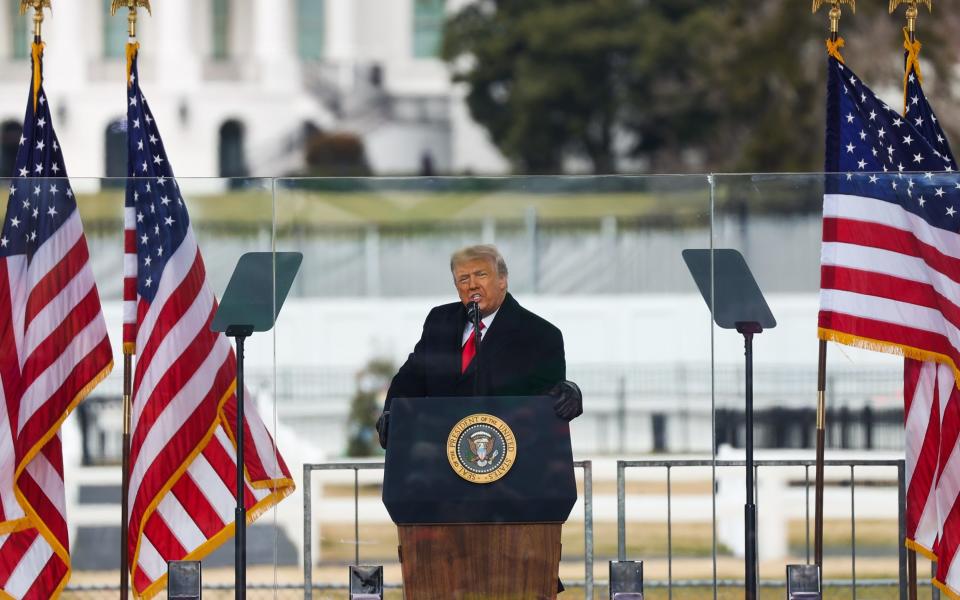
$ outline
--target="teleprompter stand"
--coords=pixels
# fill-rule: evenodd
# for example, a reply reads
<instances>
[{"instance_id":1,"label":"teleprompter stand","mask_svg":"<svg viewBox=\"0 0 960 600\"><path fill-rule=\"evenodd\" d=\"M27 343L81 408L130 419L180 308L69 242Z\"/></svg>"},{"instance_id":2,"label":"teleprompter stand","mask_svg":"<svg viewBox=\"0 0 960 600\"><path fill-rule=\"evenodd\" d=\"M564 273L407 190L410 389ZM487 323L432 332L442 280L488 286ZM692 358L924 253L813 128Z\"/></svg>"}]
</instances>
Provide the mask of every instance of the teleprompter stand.
<instances>
[{"instance_id":1,"label":"teleprompter stand","mask_svg":"<svg viewBox=\"0 0 960 600\"><path fill-rule=\"evenodd\" d=\"M280 310L302 261L302 254L294 252L254 252L242 255L229 282L211 325L211 330L235 338L237 357L237 376L236 395L237 401L236 430L237 480L235 522L235 599L245 599L246 553L245 535L246 525L246 508L244 504L244 348L245 339L255 332L265 332L273 327Z\"/></svg>"},{"instance_id":2,"label":"teleprompter stand","mask_svg":"<svg viewBox=\"0 0 960 600\"><path fill-rule=\"evenodd\" d=\"M681 253L707 305L711 307L714 321L720 328L737 330L744 338L745 351L746 481L745 528L745 600L756 600L758 596L757 557L757 521L755 497L753 446L753 336L776 326L776 322L744 258L738 251L730 249L701 250L687 249Z\"/></svg>"}]
</instances>

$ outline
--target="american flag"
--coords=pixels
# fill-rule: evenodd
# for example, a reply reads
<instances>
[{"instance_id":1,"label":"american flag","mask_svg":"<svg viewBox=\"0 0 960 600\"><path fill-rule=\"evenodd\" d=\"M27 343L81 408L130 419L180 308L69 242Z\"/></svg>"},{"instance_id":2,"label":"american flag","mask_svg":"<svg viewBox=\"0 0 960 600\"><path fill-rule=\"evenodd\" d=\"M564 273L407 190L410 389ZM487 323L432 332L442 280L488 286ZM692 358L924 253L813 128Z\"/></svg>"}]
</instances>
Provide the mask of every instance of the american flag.
<instances>
[{"instance_id":1,"label":"american flag","mask_svg":"<svg viewBox=\"0 0 960 600\"><path fill-rule=\"evenodd\" d=\"M70 563L60 426L69 413L112 369L112 353L91 268L83 229L42 84L42 45L33 45L34 73L0 239L0 482L0 597L44 599L58 596L70 576Z\"/></svg>"},{"instance_id":2,"label":"american flag","mask_svg":"<svg viewBox=\"0 0 960 600\"><path fill-rule=\"evenodd\" d=\"M953 374L949 369L939 368L932 362L923 363L907 358L905 362L904 378L907 509L907 546L936 561L935 552L942 524L938 507L937 488L940 472L940 443L949 441L950 435L941 438L942 408L944 412L957 394ZM956 169L956 163L946 137L922 90L920 69L917 60L920 47L919 42L911 42L908 35L905 40L906 50L904 85L904 116L915 119L921 134L948 160L950 168Z\"/></svg>"},{"instance_id":3,"label":"american flag","mask_svg":"<svg viewBox=\"0 0 960 600\"><path fill-rule=\"evenodd\" d=\"M960 588L960 574L953 565L960 538L960 487L952 474L960 473L960 452L956 452L960 428L960 395L952 368L942 365L937 366L937 375L930 387L930 377L917 378L917 385L912 385L913 373L920 369L933 369L931 362L918 367L915 360L905 359L905 430L907 474L907 545L927 557L938 561L935 583L953 597ZM949 162L949 167L955 170L957 166L947 139L922 89L922 77L918 59L921 45L904 31L906 55L904 115L914 119L923 135Z\"/></svg>"},{"instance_id":4,"label":"american flag","mask_svg":"<svg viewBox=\"0 0 960 600\"><path fill-rule=\"evenodd\" d=\"M914 359L960 364L960 285L960 235L960 180L953 172L952 160L927 142L918 128L923 125L923 115L904 117L876 97L848 67L829 57L827 153L825 185L819 326L821 338L904 354Z\"/></svg>"},{"instance_id":5,"label":"american flag","mask_svg":"<svg viewBox=\"0 0 960 600\"><path fill-rule=\"evenodd\" d=\"M878 99L849 68L834 57L829 58L827 147L826 171L837 174L827 177L824 205L820 326L821 338L905 355L904 382L908 502L907 511L908 545L934 559L949 547L943 544L942 528L960 489L944 477L940 458L956 444L960 424L955 381L960 345L960 179L954 173L957 168L945 136L921 90L918 67L908 58L905 80L905 109L902 115ZM959 589L960 578L953 576L948 587ZM947 427L957 430L950 436Z\"/></svg>"},{"instance_id":6,"label":"american flag","mask_svg":"<svg viewBox=\"0 0 960 600\"><path fill-rule=\"evenodd\" d=\"M132 577L137 595L149 599L165 586L167 561L203 558L233 534L236 484L235 424L236 408L236 359L227 337L209 330L218 303L206 279L202 257L190 226L189 217L150 108L140 88L136 44L128 45L129 77L127 94L129 169L125 209L125 290L124 351L137 352L132 407L129 538ZM245 394L245 466L247 475L245 499L250 522L293 491L293 482L269 432L257 413L250 394Z\"/></svg>"}]
</instances>

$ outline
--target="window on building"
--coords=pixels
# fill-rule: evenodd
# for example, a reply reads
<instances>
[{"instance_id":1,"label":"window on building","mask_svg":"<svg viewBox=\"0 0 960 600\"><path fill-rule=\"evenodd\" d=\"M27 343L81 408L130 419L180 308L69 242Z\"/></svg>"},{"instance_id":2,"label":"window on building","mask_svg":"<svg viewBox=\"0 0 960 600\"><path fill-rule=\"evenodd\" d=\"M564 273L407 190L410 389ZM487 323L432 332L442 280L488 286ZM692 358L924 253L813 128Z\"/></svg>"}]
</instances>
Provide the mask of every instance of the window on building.
<instances>
[{"instance_id":1,"label":"window on building","mask_svg":"<svg viewBox=\"0 0 960 600\"><path fill-rule=\"evenodd\" d=\"M430 58L439 56L442 39L445 11L445 0L414 0L414 10L413 53L415 58Z\"/></svg>"},{"instance_id":2,"label":"window on building","mask_svg":"<svg viewBox=\"0 0 960 600\"><path fill-rule=\"evenodd\" d=\"M14 173L14 169L17 153L19 149L20 139L22 132L22 127L20 123L13 121L6 121L0 127L0 177L9 177Z\"/></svg>"},{"instance_id":3,"label":"window on building","mask_svg":"<svg viewBox=\"0 0 960 600\"><path fill-rule=\"evenodd\" d=\"M212 5L211 20L212 28L211 32L212 36L211 55L214 60L225 60L229 58L230 50L230 24L231 19L230 8L230 0L212 0Z\"/></svg>"},{"instance_id":4,"label":"window on building","mask_svg":"<svg viewBox=\"0 0 960 600\"><path fill-rule=\"evenodd\" d=\"M125 119L116 119L107 126L105 133L105 176L109 178L118 178L103 183L107 187L123 187L127 176L128 160L127 135Z\"/></svg>"},{"instance_id":5,"label":"window on building","mask_svg":"<svg viewBox=\"0 0 960 600\"><path fill-rule=\"evenodd\" d=\"M325 35L325 0L297 0L298 51L301 58L305 60L318 60L323 58Z\"/></svg>"},{"instance_id":6,"label":"window on building","mask_svg":"<svg viewBox=\"0 0 960 600\"><path fill-rule=\"evenodd\" d=\"M29 43L30 45L30 17L26 16L20 15L20 0L8 0L9 11L8 12L8 18L11 25L11 45L10 54L13 59L21 60L29 58L30 54Z\"/></svg>"},{"instance_id":7,"label":"window on building","mask_svg":"<svg viewBox=\"0 0 960 600\"><path fill-rule=\"evenodd\" d=\"M109 59L113 59L125 57L125 49L128 37L128 13L125 11L118 11L116 15L111 15L111 0L101 0L103 20L103 57Z\"/></svg>"},{"instance_id":8,"label":"window on building","mask_svg":"<svg viewBox=\"0 0 960 600\"><path fill-rule=\"evenodd\" d=\"M236 120L228 120L221 127L219 133L219 176L224 178L231 177L248 177L248 172L245 159L244 140L245 134L243 124Z\"/></svg>"}]
</instances>

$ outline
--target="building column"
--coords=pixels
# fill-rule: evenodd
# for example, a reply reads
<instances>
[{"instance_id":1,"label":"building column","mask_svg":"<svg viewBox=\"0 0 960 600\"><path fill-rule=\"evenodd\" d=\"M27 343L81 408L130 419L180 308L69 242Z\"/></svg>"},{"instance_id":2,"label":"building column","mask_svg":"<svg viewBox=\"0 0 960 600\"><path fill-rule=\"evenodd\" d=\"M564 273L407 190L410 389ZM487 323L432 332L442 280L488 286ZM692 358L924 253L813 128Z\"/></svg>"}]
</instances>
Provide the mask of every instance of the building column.
<instances>
[{"instance_id":1,"label":"building column","mask_svg":"<svg viewBox=\"0 0 960 600\"><path fill-rule=\"evenodd\" d=\"M87 82L88 55L81 49L92 46L95 50L95 58L100 60L102 53L102 39L98 22L100 15L97 11L84 10L82 3L68 2L55 5L53 13L46 11L43 26L43 37L47 44L44 54L44 76L54 84L53 89L73 90L81 87ZM97 32L88 36L93 40L83 39L82 32ZM32 22L28 30L28 37L32 41ZM33 16L32 8L27 14Z\"/></svg>"},{"instance_id":2,"label":"building column","mask_svg":"<svg viewBox=\"0 0 960 600\"><path fill-rule=\"evenodd\" d=\"M155 60L157 81L162 88L173 91L183 91L195 88L201 79L201 63L204 54L197 48L206 48L203 25L209 21L207 14L200 14L199 10L206 10L207 3L194 0L165 0L153 8L153 16L141 16L155 20L155 32L153 53Z\"/></svg>"},{"instance_id":3,"label":"building column","mask_svg":"<svg viewBox=\"0 0 960 600\"><path fill-rule=\"evenodd\" d=\"M295 46L296 31L293 10L293 0L253 0L253 32L254 54L259 66L259 73L262 84L270 89L293 87L297 81L298 61L294 50Z\"/></svg>"},{"instance_id":4,"label":"building column","mask_svg":"<svg viewBox=\"0 0 960 600\"><path fill-rule=\"evenodd\" d=\"M326 0L325 47L325 59L341 62L356 58L356 22L357 0Z\"/></svg>"}]
</instances>

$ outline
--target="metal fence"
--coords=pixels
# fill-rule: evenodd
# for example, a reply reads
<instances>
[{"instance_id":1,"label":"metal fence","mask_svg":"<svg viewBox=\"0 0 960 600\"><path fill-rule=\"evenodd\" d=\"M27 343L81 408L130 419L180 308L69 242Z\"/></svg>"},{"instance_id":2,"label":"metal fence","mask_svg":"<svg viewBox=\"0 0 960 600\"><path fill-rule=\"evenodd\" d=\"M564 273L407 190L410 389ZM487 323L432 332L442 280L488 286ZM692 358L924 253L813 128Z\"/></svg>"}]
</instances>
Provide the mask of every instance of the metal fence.
<instances>
[{"instance_id":1,"label":"metal fence","mask_svg":"<svg viewBox=\"0 0 960 600\"><path fill-rule=\"evenodd\" d=\"M684 363L568 365L568 376L583 389L586 413L571 424L575 454L621 455L657 452L711 452L711 393L715 396L717 411L717 443L742 447L745 431L742 366L718 364L714 367ZM835 369L828 381L831 397L828 419L827 442L829 448L901 450L903 446L902 375L892 368ZM312 437L320 431L333 447L324 447L329 455L338 456L345 447L350 400L357 390L356 369L306 369L285 368L276 370L276 400L280 420ZM816 393L816 366L804 368L793 365L765 365L755 368L756 441L759 448L813 448L815 409L810 400ZM272 373L250 374L248 381L262 381L265 388L273 378Z\"/></svg>"},{"instance_id":2,"label":"metal fence","mask_svg":"<svg viewBox=\"0 0 960 600\"><path fill-rule=\"evenodd\" d=\"M857 587L876 587L899 586L900 600L907 600L907 552L903 543L906 533L905 509L906 505L905 478L905 460L826 460L825 467L848 467L850 471L849 487L850 491L851 563L851 578L847 580L826 580L823 585L830 587L850 587L853 600L857 600ZM882 467L895 468L897 473L898 501L898 536L895 542L898 549L899 580L857 580L856 567L856 513L855 500L857 467ZM743 580L727 581L720 580L703 582L689 581L673 582L672 521L672 471L677 468L706 467L715 468L746 467L745 461L717 460L644 460L632 461L618 460L617 466L618 544L618 559L626 560L626 468L664 468L667 488L667 512L668 578L665 585L672 600L672 588L710 585L715 588L724 585L744 585ZM811 536L810 532L811 512L810 503L811 469L816 463L811 460L759 460L754 463L754 480L759 481L760 468L783 467L801 467L805 468L806 550L806 562L810 563ZM714 526L713 541L714 574L716 572L716 529ZM780 587L782 583L774 581L760 581L761 585ZM760 508L755 487L754 491L758 514ZM715 511L712 522L716 523Z\"/></svg>"},{"instance_id":3,"label":"metal fence","mask_svg":"<svg viewBox=\"0 0 960 600\"><path fill-rule=\"evenodd\" d=\"M906 551L902 543L905 532L905 464L904 460L830 460L825 463L830 468L842 467L850 469L848 483L850 491L851 575L850 579L833 579L824 581L823 586L830 588L849 588L855 600L858 588L899 587L901 600L906 600ZM891 541L898 550L898 562L900 575L899 579L858 579L856 571L857 548L856 543L856 509L857 469L863 467L896 469L898 508L898 537ZM672 510L673 493L672 476L673 469L689 467L732 468L745 466L744 461L676 460L646 460L642 461L617 461L618 557L626 560L626 468L665 468L667 490L667 547L668 575L666 581L647 581L649 588L667 588L668 597L672 598L673 588L712 588L743 587L743 580L718 579L675 581L673 577ZM310 485L312 471L354 470L354 542L359 541L359 470L383 469L383 463L329 463L304 465L304 577L306 598L312 598L312 589L329 589L327 585L312 583L312 557L310 553L310 544L312 533L312 501ZM570 587L584 587L584 598L592 599L596 588L605 587L607 581L594 581L593 572L594 557L593 536L593 478L591 461L579 461L574 464L584 470L585 577L583 581L570 581ZM800 467L804 469L806 540L806 560L810 562L811 548L811 520L810 491L812 486L811 471L815 463L810 460L761 460L754 463L758 482L761 469L776 467ZM762 580L759 585L770 588L782 587L784 582L776 580ZM360 564L360 547L356 542L354 560ZM716 561L716 544L712 555Z\"/></svg>"},{"instance_id":4,"label":"metal fence","mask_svg":"<svg viewBox=\"0 0 960 600\"><path fill-rule=\"evenodd\" d=\"M905 460L829 460L824 463L830 469L847 469L840 484L849 488L850 507L851 569L850 577L824 580L823 587L835 590L848 589L853 600L857 598L857 592L885 588L898 591L900 600L907 599L906 575L907 553L902 543L905 533ZM673 542L674 500L674 490L674 474L677 469L743 469L746 462L733 460L619 460L616 464L617 522L617 558L627 559L627 469L663 469L666 486L667 516L666 522L667 548L667 580L647 580L646 587L652 590L665 590L668 598L672 598L674 588L701 590L704 596L717 590L742 589L744 580L717 578L716 561L717 555L716 512L713 516L713 542L714 578L675 580L673 574L674 546ZM858 488L880 485L889 486L893 476L895 471L897 491L897 540L889 540L898 549L899 578L857 578L857 528L856 495ZM360 524L360 470L383 470L384 463L341 462L303 465L303 583L249 586L248 598L313 598L315 590L339 596L346 591L346 583L313 582L312 562L313 515L312 476L314 471L353 471L354 529L354 564L361 563ZM607 588L607 581L594 579L594 463L586 460L573 463L583 471L584 533L584 579L564 582L570 588L582 590L584 599L591 600ZM763 470L783 467L802 468L805 498L806 560L810 563L812 542L811 524L812 520L811 493L815 463L811 460L760 460L755 462L755 475L758 483ZM63 597L78 600L114 597L119 588L115 585L73 585L67 587ZM204 596L210 598L229 598L233 589L229 584L204 586ZM765 578L759 582L762 588L783 588L784 581ZM892 471L890 476L862 476L860 469L872 469L876 475L876 468ZM401 586L396 582L385 586L397 598ZM939 599L939 592L933 589L930 597ZM757 498L758 512L764 511Z\"/></svg>"},{"instance_id":5,"label":"metal fence","mask_svg":"<svg viewBox=\"0 0 960 600\"><path fill-rule=\"evenodd\" d=\"M383 470L384 463L354 463L339 462L341 463L303 464L303 505L304 522L303 539L304 595L305 599L312 599L313 590L317 588L312 581L312 497L311 480L313 471L329 471L352 470L354 474L354 528L355 564L360 564L359 503L359 470ZM594 591L593 562L594 550L593 546L592 461L574 461L574 467L583 469L584 493L584 528L585 578L583 582L578 581L566 582L572 587L584 587L586 600L592 600Z\"/></svg>"},{"instance_id":6,"label":"metal fence","mask_svg":"<svg viewBox=\"0 0 960 600\"><path fill-rule=\"evenodd\" d=\"M710 410L712 389L716 399L716 444L742 447L745 436L742 366L718 364L711 370L708 365L678 363L568 365L568 376L583 389L586 413L571 424L575 455L623 455L652 453L709 452L713 420ZM327 457L341 456L347 449L351 400L357 392L359 367L248 369L246 383L253 394L274 397L280 422L317 444ZM901 451L903 447L903 378L899 370L879 367L833 368L827 382L831 397L827 418L827 448ZM755 367L755 438L758 448L812 448L815 418L816 368L774 364ZM120 464L121 377L109 377L79 408L85 465Z\"/></svg>"}]
</instances>

